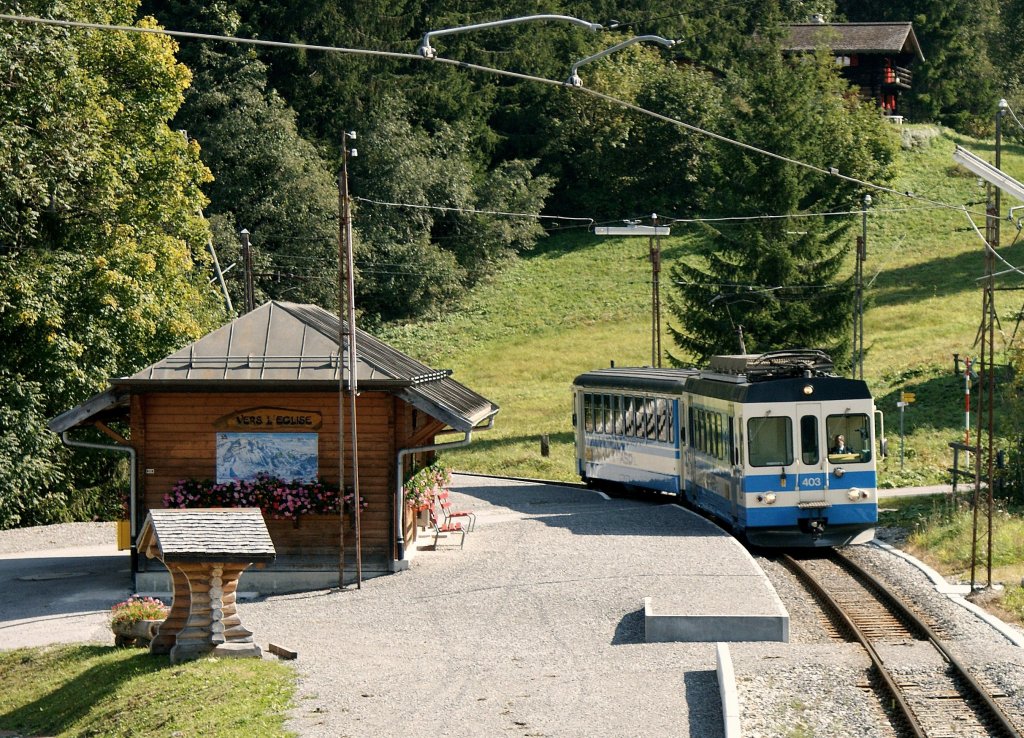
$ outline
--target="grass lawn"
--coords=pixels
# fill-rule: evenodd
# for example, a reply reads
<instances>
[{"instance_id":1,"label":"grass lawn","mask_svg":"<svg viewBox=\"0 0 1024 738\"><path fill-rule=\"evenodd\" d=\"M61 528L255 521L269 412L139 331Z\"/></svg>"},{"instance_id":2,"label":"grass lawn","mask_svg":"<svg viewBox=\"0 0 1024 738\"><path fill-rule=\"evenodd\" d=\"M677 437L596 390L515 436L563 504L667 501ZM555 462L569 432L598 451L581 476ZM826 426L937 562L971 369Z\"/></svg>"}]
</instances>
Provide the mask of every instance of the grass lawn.
<instances>
[{"instance_id":1,"label":"grass lawn","mask_svg":"<svg viewBox=\"0 0 1024 738\"><path fill-rule=\"evenodd\" d=\"M294 673L287 667L272 661L246 659L200 660L170 667L167 657L152 657L147 650L88 645L0 651L0 730L59 738L83 736L170 738L201 736L205 738L234 738L245 735L280 737L295 735L283 728L285 715L294 692Z\"/></svg>"},{"instance_id":2,"label":"grass lawn","mask_svg":"<svg viewBox=\"0 0 1024 738\"><path fill-rule=\"evenodd\" d=\"M980 507L976 525L968 494L954 503L944 495L892 498L880 502L880 525L907 529L909 536L902 548L955 581L971 582L972 540L977 536L974 580L978 586L988 583L988 539L987 510L983 501ZM1024 573L1024 506L999 504L992 517L992 583L1005 585L1002 593L985 601L983 606L1009 622L1024 623L1024 589L1021 584Z\"/></svg>"}]
</instances>

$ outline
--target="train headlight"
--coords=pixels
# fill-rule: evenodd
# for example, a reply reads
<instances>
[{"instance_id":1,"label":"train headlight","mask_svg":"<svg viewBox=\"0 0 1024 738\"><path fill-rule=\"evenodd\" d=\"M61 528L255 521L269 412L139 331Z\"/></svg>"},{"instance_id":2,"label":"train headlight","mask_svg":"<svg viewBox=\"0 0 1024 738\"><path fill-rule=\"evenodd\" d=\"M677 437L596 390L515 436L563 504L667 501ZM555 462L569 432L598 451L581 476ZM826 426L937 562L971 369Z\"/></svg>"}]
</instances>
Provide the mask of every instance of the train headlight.
<instances>
[{"instance_id":1,"label":"train headlight","mask_svg":"<svg viewBox=\"0 0 1024 738\"><path fill-rule=\"evenodd\" d=\"M768 494L758 495L756 499L758 502L770 505L775 503L776 499L776 495L773 493L766 493Z\"/></svg>"},{"instance_id":2,"label":"train headlight","mask_svg":"<svg viewBox=\"0 0 1024 738\"><path fill-rule=\"evenodd\" d=\"M851 502L855 502L867 498L868 494L866 491L856 488L851 488L847 494Z\"/></svg>"},{"instance_id":3,"label":"train headlight","mask_svg":"<svg viewBox=\"0 0 1024 738\"><path fill-rule=\"evenodd\" d=\"M814 393L814 389L813 385L808 384L803 387L803 394L808 395L808 396Z\"/></svg>"},{"instance_id":4,"label":"train headlight","mask_svg":"<svg viewBox=\"0 0 1024 738\"><path fill-rule=\"evenodd\" d=\"M833 470L833 474L838 478L842 478L845 474L845 470L841 467L835 467Z\"/></svg>"}]
</instances>

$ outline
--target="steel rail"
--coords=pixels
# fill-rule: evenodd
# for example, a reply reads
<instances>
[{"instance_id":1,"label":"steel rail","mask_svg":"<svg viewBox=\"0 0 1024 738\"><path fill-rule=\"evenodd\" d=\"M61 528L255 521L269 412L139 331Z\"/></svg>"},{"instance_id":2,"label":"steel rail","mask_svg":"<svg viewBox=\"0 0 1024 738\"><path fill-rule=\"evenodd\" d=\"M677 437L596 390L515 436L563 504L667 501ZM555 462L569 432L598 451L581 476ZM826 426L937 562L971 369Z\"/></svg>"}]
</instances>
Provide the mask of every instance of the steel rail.
<instances>
[{"instance_id":1,"label":"steel rail","mask_svg":"<svg viewBox=\"0 0 1024 738\"><path fill-rule=\"evenodd\" d=\"M840 552L833 550L831 555L839 564L871 586L899 616L929 640L969 688L972 695L982 704L996 724L1007 738L1022 738L1021 734L992 697L987 689L977 681L967 668L946 646L934 631L884 584L874 576Z\"/></svg>"},{"instance_id":2,"label":"steel rail","mask_svg":"<svg viewBox=\"0 0 1024 738\"><path fill-rule=\"evenodd\" d=\"M835 600L831 595L798 561L788 554L782 554L781 559L792 572L818 597L825 603L827 607L851 632L867 653L873 666L892 702L913 733L914 738L927 738L927 735L910 706L906 701L901 690L886 668L882 659L866 636L846 612L842 605Z\"/></svg>"}]
</instances>

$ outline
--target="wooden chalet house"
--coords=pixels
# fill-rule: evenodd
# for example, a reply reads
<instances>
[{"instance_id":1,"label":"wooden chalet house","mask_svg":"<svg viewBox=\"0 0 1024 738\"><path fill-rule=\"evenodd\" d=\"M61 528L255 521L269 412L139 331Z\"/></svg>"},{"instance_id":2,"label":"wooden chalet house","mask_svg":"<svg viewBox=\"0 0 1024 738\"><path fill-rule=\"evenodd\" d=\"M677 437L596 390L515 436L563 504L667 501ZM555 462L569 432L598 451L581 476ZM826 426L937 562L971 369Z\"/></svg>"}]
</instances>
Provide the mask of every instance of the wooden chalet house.
<instances>
[{"instance_id":1,"label":"wooden chalet house","mask_svg":"<svg viewBox=\"0 0 1024 738\"><path fill-rule=\"evenodd\" d=\"M166 508L165 497L182 479L228 482L265 473L284 479L317 479L336 488L339 477L339 430L344 441L346 488L353 486L347 329L343 361L338 361L339 318L317 306L274 301L248 313L132 376L112 379L108 389L51 421L50 426L69 446L84 445L128 453L131 459L130 528L135 589L148 592L169 591L170 579L163 567L137 555L135 541L148 511ZM469 444L474 432L491 426L499 407L451 378L450 372L432 369L360 330L356 340L358 395L356 399L360 496L366 501L360 517L362 575L367 578L407 568L415 547L416 522L403 497L403 484L414 463L428 461L439 447ZM277 555L273 565L244 573L239 589L269 593L338 586L344 546L344 583L355 579L355 533L351 513L342 521L337 513L278 518L265 514ZM111 446L74 440L74 428L97 426L115 441ZM110 420L127 421L127 439L109 427ZM339 429L339 386L343 392Z\"/></svg>"},{"instance_id":2,"label":"wooden chalet house","mask_svg":"<svg viewBox=\"0 0 1024 738\"><path fill-rule=\"evenodd\" d=\"M786 26L787 33L782 42L783 50L790 54L809 53L823 47L831 50L843 75L860 93L863 98L877 103L885 115L900 123L908 113L901 95L912 88L913 76L911 69L913 63L925 60L910 22L838 23L813 22Z\"/></svg>"}]
</instances>

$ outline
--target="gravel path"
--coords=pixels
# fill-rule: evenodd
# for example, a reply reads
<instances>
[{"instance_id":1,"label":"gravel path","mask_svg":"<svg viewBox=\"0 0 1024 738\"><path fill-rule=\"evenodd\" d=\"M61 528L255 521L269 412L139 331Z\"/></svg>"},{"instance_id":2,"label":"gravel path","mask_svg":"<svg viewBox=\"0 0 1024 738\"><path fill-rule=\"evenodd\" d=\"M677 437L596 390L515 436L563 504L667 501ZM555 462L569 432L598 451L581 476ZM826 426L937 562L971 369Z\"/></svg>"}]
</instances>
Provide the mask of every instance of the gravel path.
<instances>
[{"instance_id":1,"label":"gravel path","mask_svg":"<svg viewBox=\"0 0 1024 738\"><path fill-rule=\"evenodd\" d=\"M676 552L701 541L693 527L707 529L705 521L695 520L687 537L667 534L683 512L626 500L606 500L590 491L472 478L469 498L456 489L453 498L457 507L472 507L478 514L477 528L465 545L418 551L410 571L365 582L362 589L270 597L240 606L242 622L259 636L299 652L300 706L291 725L304 736L596 736L697 736L713 738L722 734L714 644L644 643L642 597L672 591L681 573L672 562Z\"/></svg>"}]
</instances>

